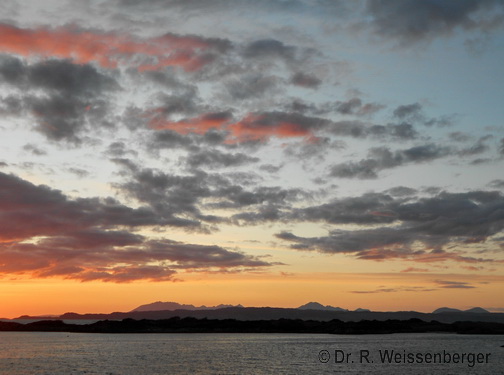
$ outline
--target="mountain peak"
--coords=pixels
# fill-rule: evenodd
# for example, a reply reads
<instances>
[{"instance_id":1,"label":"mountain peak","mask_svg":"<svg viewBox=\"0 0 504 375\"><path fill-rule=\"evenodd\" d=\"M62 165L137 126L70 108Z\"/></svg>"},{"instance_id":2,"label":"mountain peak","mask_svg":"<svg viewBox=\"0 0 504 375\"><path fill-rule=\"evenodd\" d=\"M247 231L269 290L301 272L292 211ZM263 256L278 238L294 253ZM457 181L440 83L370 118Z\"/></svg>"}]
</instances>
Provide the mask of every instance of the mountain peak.
<instances>
[{"instance_id":1,"label":"mountain peak","mask_svg":"<svg viewBox=\"0 0 504 375\"><path fill-rule=\"evenodd\" d=\"M455 309L455 308L442 307L437 309L432 312L433 314L444 313L488 313L490 312L480 307L476 307L466 310Z\"/></svg>"},{"instance_id":2,"label":"mountain peak","mask_svg":"<svg viewBox=\"0 0 504 375\"><path fill-rule=\"evenodd\" d=\"M476 307L466 310L465 311L465 312L472 313L490 313L489 311L480 307Z\"/></svg>"}]
</instances>

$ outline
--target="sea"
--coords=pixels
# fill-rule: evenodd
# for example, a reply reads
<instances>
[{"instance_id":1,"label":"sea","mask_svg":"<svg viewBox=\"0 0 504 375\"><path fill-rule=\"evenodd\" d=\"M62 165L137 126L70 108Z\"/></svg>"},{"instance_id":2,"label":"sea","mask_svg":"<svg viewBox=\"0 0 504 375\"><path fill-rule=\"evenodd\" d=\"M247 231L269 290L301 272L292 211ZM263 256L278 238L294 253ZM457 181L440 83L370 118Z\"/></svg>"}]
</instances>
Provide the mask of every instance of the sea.
<instances>
[{"instance_id":1,"label":"sea","mask_svg":"<svg viewBox=\"0 0 504 375\"><path fill-rule=\"evenodd\" d=\"M0 375L26 375L41 374L54 375L87 374L130 375L148 374L189 374L193 375L220 374L254 375L259 374L403 374L407 375L426 374L458 375L463 374L504 374L504 335L462 335L442 333L369 335L291 334L166 334L106 334L46 332L0 332Z\"/></svg>"}]
</instances>

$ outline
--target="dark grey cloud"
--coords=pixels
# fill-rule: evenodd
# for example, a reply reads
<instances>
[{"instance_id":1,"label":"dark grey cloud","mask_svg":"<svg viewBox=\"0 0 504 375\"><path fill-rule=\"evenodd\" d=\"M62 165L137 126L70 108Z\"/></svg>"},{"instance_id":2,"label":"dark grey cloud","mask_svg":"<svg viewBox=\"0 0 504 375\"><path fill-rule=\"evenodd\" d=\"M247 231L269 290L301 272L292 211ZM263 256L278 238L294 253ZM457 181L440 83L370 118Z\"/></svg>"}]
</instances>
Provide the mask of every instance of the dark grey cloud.
<instances>
[{"instance_id":1,"label":"dark grey cloud","mask_svg":"<svg viewBox=\"0 0 504 375\"><path fill-rule=\"evenodd\" d=\"M45 155L48 153L43 149L37 146L29 143L23 146L23 150L32 154L36 156L40 156Z\"/></svg>"},{"instance_id":2,"label":"dark grey cloud","mask_svg":"<svg viewBox=\"0 0 504 375\"><path fill-rule=\"evenodd\" d=\"M367 229L351 230L334 230L327 236L308 238L300 237L288 232L279 233L276 237L293 243L292 248L299 250L316 250L329 253L353 253L356 257L364 259L410 258L418 261L433 262L449 260L469 263L488 262L492 259L468 257L455 252L443 251L444 247L450 248L456 244L483 243L491 236L501 233L504 229L504 196L500 192L474 191L466 193L451 193L443 192L431 198L420 198L413 196L394 196L383 193L369 193L361 196L335 200L330 203L317 206L295 209L291 213L284 217L286 221L303 222L324 222L332 224L355 224L371 226ZM415 250L414 243L425 245L422 250Z\"/></svg>"},{"instance_id":3,"label":"dark grey cloud","mask_svg":"<svg viewBox=\"0 0 504 375\"><path fill-rule=\"evenodd\" d=\"M479 158L472 160L470 163L470 165L478 165L490 163L494 160L487 158Z\"/></svg>"},{"instance_id":4,"label":"dark grey cloud","mask_svg":"<svg viewBox=\"0 0 504 375\"><path fill-rule=\"evenodd\" d=\"M129 149L125 142L121 141L115 141L115 142L110 143L105 152L106 155L116 158L124 157L130 154L131 154L136 157L137 153L137 152L133 150Z\"/></svg>"},{"instance_id":5,"label":"dark grey cloud","mask_svg":"<svg viewBox=\"0 0 504 375\"><path fill-rule=\"evenodd\" d=\"M136 70L131 69L128 73L136 78L142 78L146 80L151 83L155 84L163 88L168 89L184 96L189 95L197 96L197 86L181 79L174 69L170 68L166 68L165 70L161 71L149 71L139 72Z\"/></svg>"},{"instance_id":6,"label":"dark grey cloud","mask_svg":"<svg viewBox=\"0 0 504 375\"><path fill-rule=\"evenodd\" d=\"M366 224L391 223L398 220L395 206L401 202L406 202L402 198L394 199L391 195L382 193L368 193L361 196L334 200L331 202L320 205L293 210L291 219L298 221L321 221L333 224Z\"/></svg>"},{"instance_id":7,"label":"dark grey cloud","mask_svg":"<svg viewBox=\"0 0 504 375\"><path fill-rule=\"evenodd\" d=\"M434 126L441 127L445 127L453 125L455 119L455 115L446 115L435 118L428 117L424 112L423 107L420 103L411 103L413 104L402 105L398 106L393 112L393 116L397 119L407 123L421 124L428 127Z\"/></svg>"},{"instance_id":8,"label":"dark grey cloud","mask_svg":"<svg viewBox=\"0 0 504 375\"><path fill-rule=\"evenodd\" d=\"M348 162L334 165L331 167L330 174L333 177L346 178L372 179L377 178L380 171L386 169L395 168L406 164L415 163L423 163L453 154L454 151L449 147L432 144L428 144L420 146L416 146L408 149L393 151L386 147L373 148L369 150L367 159L363 159L357 162Z\"/></svg>"},{"instance_id":9,"label":"dark grey cloud","mask_svg":"<svg viewBox=\"0 0 504 375\"><path fill-rule=\"evenodd\" d=\"M329 236L305 238L296 236L291 233L283 232L276 235L277 238L296 243L290 247L297 250L316 250L327 253L358 253L358 257L363 257L364 251L377 247L381 248L389 246L408 244L410 237L408 234L392 228L381 228L381 231L373 230L339 231L333 231ZM403 252L408 253L408 251Z\"/></svg>"},{"instance_id":10,"label":"dark grey cloud","mask_svg":"<svg viewBox=\"0 0 504 375\"><path fill-rule=\"evenodd\" d=\"M465 142L469 141L471 137L467 134L462 132L451 132L449 135L449 139L458 142Z\"/></svg>"},{"instance_id":11,"label":"dark grey cloud","mask_svg":"<svg viewBox=\"0 0 504 375\"><path fill-rule=\"evenodd\" d=\"M391 195L395 197L405 197L412 196L417 193L417 190L412 188L402 186L398 186L387 190L386 192Z\"/></svg>"},{"instance_id":12,"label":"dark grey cloud","mask_svg":"<svg viewBox=\"0 0 504 375\"><path fill-rule=\"evenodd\" d=\"M166 116L175 115L194 115L200 111L197 101L198 98L193 95L189 94L183 95L175 95L160 93L157 98L158 106L153 109L158 113Z\"/></svg>"},{"instance_id":13,"label":"dark grey cloud","mask_svg":"<svg viewBox=\"0 0 504 375\"><path fill-rule=\"evenodd\" d=\"M105 94L119 89L119 85L114 79L101 73L93 66L86 64L75 64L68 60L50 60L29 64L17 58L3 55L0 59L0 75L5 83L18 89L21 94L17 100L13 96L6 104L8 108L7 112L18 115L26 111L36 119L35 129L52 141L68 141L76 144L82 142L82 136L85 130L91 128L95 130L113 127L113 123L106 120L108 105ZM42 94L37 93L42 90Z\"/></svg>"},{"instance_id":14,"label":"dark grey cloud","mask_svg":"<svg viewBox=\"0 0 504 375\"><path fill-rule=\"evenodd\" d=\"M337 140L332 140L327 137L314 137L308 142L304 141L290 144L284 148L284 154L290 157L293 157L300 160L305 164L315 158L320 160L324 160L330 150L342 150L347 146L343 141Z\"/></svg>"},{"instance_id":15,"label":"dark grey cloud","mask_svg":"<svg viewBox=\"0 0 504 375\"><path fill-rule=\"evenodd\" d=\"M415 139L419 136L413 125L408 123L380 125L373 125L359 121L338 121L332 123L328 131L334 135L351 137L356 138L390 138L400 140Z\"/></svg>"},{"instance_id":16,"label":"dark grey cloud","mask_svg":"<svg viewBox=\"0 0 504 375\"><path fill-rule=\"evenodd\" d=\"M67 169L68 171L69 172L75 175L80 178L88 177L90 174L90 172L81 168L71 167Z\"/></svg>"},{"instance_id":17,"label":"dark grey cloud","mask_svg":"<svg viewBox=\"0 0 504 375\"><path fill-rule=\"evenodd\" d=\"M32 184L13 175L0 173L0 203L2 208L0 237L13 240L46 235L54 235L67 232L92 228L98 226L105 228L120 226L134 227L145 226L170 225L170 223L157 216L152 209L144 207L134 209L126 206L111 198L81 198L72 200L59 191L42 185L38 186Z\"/></svg>"},{"instance_id":18,"label":"dark grey cloud","mask_svg":"<svg viewBox=\"0 0 504 375\"><path fill-rule=\"evenodd\" d=\"M127 159L112 159L125 169L126 181L115 186L128 196L143 204L147 204L163 220L172 225L188 228L199 229L203 229L200 220L209 220L213 222L214 218L206 218L199 209L198 204L201 199L210 197L212 193L210 187L206 184L204 172L186 176L181 176L164 173L158 170L147 168L142 169Z\"/></svg>"},{"instance_id":19,"label":"dark grey cloud","mask_svg":"<svg viewBox=\"0 0 504 375\"><path fill-rule=\"evenodd\" d=\"M297 72L291 77L290 82L291 84L302 87L315 89L319 87L322 83L320 79L313 75L301 72Z\"/></svg>"},{"instance_id":20,"label":"dark grey cloud","mask_svg":"<svg viewBox=\"0 0 504 375\"><path fill-rule=\"evenodd\" d=\"M26 70L25 66L21 60L15 57L8 55L0 55L0 78L2 82L7 83L11 85L21 85L26 83Z\"/></svg>"},{"instance_id":21,"label":"dark grey cloud","mask_svg":"<svg viewBox=\"0 0 504 375\"><path fill-rule=\"evenodd\" d=\"M397 40L401 46L407 46L422 41L427 41L439 37L448 36L460 29L471 32L487 32L496 27L501 27L503 23L503 3L499 0L462 0L458 1L442 0L427 0L423 1L409 0L400 1L388 0L367 0L367 12L370 17L370 24L372 31L383 38Z\"/></svg>"},{"instance_id":22,"label":"dark grey cloud","mask_svg":"<svg viewBox=\"0 0 504 375\"><path fill-rule=\"evenodd\" d=\"M33 86L44 89L53 90L60 94L81 97L93 97L104 92L117 90L119 87L118 83L112 78L98 72L96 68L91 65L85 64L81 65L75 64L68 60L49 60L44 62L39 63L29 66L28 75L29 82Z\"/></svg>"},{"instance_id":23,"label":"dark grey cloud","mask_svg":"<svg viewBox=\"0 0 504 375\"><path fill-rule=\"evenodd\" d=\"M275 76L260 74L243 74L239 76L226 79L223 83L224 89L218 96L227 101L236 100L240 101L252 99L261 99L273 94L277 94L281 91L281 87L283 83L281 79Z\"/></svg>"},{"instance_id":24,"label":"dark grey cloud","mask_svg":"<svg viewBox=\"0 0 504 375\"><path fill-rule=\"evenodd\" d=\"M489 146L484 143L493 137L489 136L483 136L478 139L474 144L466 148L460 150L458 153L461 156L471 156L483 153L489 149Z\"/></svg>"},{"instance_id":25,"label":"dark grey cloud","mask_svg":"<svg viewBox=\"0 0 504 375\"><path fill-rule=\"evenodd\" d=\"M245 46L243 53L243 57L251 59L278 58L283 59L287 61L293 61L296 55L296 47L292 46L286 45L282 42L274 39L263 39L254 41Z\"/></svg>"},{"instance_id":26,"label":"dark grey cloud","mask_svg":"<svg viewBox=\"0 0 504 375\"><path fill-rule=\"evenodd\" d=\"M192 170L190 175L178 175L166 173L162 171L148 168L141 168L130 161L125 159L118 159L114 161L123 167L125 180L115 185L120 191L143 204L147 204L161 218L167 222L182 220L190 229L209 230L207 226L222 222L232 222L241 225L245 220L254 225L260 221L281 220L280 210L288 210L291 204L309 195L300 189L287 189L276 186L253 186L257 179L252 176L240 174L211 174L198 170ZM204 214L207 209L230 210L230 217L220 217ZM235 210L242 210L243 214L235 214Z\"/></svg>"},{"instance_id":27,"label":"dark grey cloud","mask_svg":"<svg viewBox=\"0 0 504 375\"><path fill-rule=\"evenodd\" d=\"M286 110L306 114L310 114L319 116L333 113L337 114L359 116L369 116L386 107L378 103L366 103L356 96L346 101L327 102L316 105L312 103L309 103L299 98L292 99L284 105Z\"/></svg>"},{"instance_id":28,"label":"dark grey cloud","mask_svg":"<svg viewBox=\"0 0 504 375\"><path fill-rule=\"evenodd\" d=\"M23 99L19 96L10 95L10 96L0 98L0 114L5 117L12 116L19 116L25 111Z\"/></svg>"},{"instance_id":29,"label":"dark grey cloud","mask_svg":"<svg viewBox=\"0 0 504 375\"><path fill-rule=\"evenodd\" d=\"M413 103L411 104L398 106L393 112L394 117L397 117L398 119L405 120L413 121L421 119L424 116L421 114L422 110L422 105L418 103Z\"/></svg>"},{"instance_id":30,"label":"dark grey cloud","mask_svg":"<svg viewBox=\"0 0 504 375\"><path fill-rule=\"evenodd\" d=\"M234 167L252 163L258 162L259 158L249 156L243 153L224 153L214 149L214 150L208 149L210 150L205 150L195 153L191 153L185 160L185 164L191 168L196 169L201 167L215 169L213 168L228 167Z\"/></svg>"},{"instance_id":31,"label":"dark grey cloud","mask_svg":"<svg viewBox=\"0 0 504 375\"><path fill-rule=\"evenodd\" d=\"M364 116L372 114L385 107L384 106L376 103L363 103L361 99L355 97L344 102L338 101L334 103L334 110L338 113L345 115L353 115Z\"/></svg>"},{"instance_id":32,"label":"dark grey cloud","mask_svg":"<svg viewBox=\"0 0 504 375\"><path fill-rule=\"evenodd\" d=\"M500 140L499 153L502 155L504 155L504 138L503 138Z\"/></svg>"},{"instance_id":33,"label":"dark grey cloud","mask_svg":"<svg viewBox=\"0 0 504 375\"><path fill-rule=\"evenodd\" d=\"M277 173L281 170L283 166L281 165L276 166L271 164L265 164L260 166L259 165L259 169L265 171L269 173Z\"/></svg>"}]
</instances>

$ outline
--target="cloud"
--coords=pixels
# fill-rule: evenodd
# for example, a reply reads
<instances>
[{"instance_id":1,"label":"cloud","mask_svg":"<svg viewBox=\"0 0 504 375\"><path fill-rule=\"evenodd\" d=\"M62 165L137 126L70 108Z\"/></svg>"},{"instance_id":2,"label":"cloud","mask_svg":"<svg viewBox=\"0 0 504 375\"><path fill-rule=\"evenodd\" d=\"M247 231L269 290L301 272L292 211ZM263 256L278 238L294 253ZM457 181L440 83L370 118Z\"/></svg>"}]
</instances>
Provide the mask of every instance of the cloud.
<instances>
[{"instance_id":1,"label":"cloud","mask_svg":"<svg viewBox=\"0 0 504 375\"><path fill-rule=\"evenodd\" d=\"M294 113L276 112L261 112L250 114L238 122L232 124L229 128L231 133L231 137L237 141L258 140L265 140L272 136L281 138L302 137L314 137L314 131L322 128L328 125L330 121L323 119L314 117L310 117Z\"/></svg>"},{"instance_id":2,"label":"cloud","mask_svg":"<svg viewBox=\"0 0 504 375\"><path fill-rule=\"evenodd\" d=\"M0 274L29 274L33 277L61 277L83 281L128 282L137 280L160 281L172 281L179 270L222 271L230 270L239 271L245 269L266 267L272 264L239 252L227 250L221 247L189 244L168 240L148 240L141 236L126 232L93 230L93 231L76 232L46 238L33 243L0 244L0 253L3 261L0 267Z\"/></svg>"},{"instance_id":3,"label":"cloud","mask_svg":"<svg viewBox=\"0 0 504 375\"><path fill-rule=\"evenodd\" d=\"M193 153L188 156L185 163L191 168L198 168L203 167L207 168L232 167L258 162L259 158L252 157L242 153L223 153L217 150L205 150L197 153Z\"/></svg>"},{"instance_id":4,"label":"cloud","mask_svg":"<svg viewBox=\"0 0 504 375\"><path fill-rule=\"evenodd\" d=\"M449 281L443 280L435 280L435 283L439 285L441 288L458 289L472 289L477 287L473 286L466 282Z\"/></svg>"},{"instance_id":5,"label":"cloud","mask_svg":"<svg viewBox=\"0 0 504 375\"><path fill-rule=\"evenodd\" d=\"M169 221L159 217L150 209L144 207L135 209L123 205L111 198L80 198L72 200L59 191L43 185L37 186L27 181L13 175L0 173L0 205L2 212L0 219L0 241L18 241L37 236L46 236L100 226L107 227L112 226L124 226L131 227L165 225L170 225Z\"/></svg>"},{"instance_id":6,"label":"cloud","mask_svg":"<svg viewBox=\"0 0 504 375\"><path fill-rule=\"evenodd\" d=\"M221 222L245 223L248 219L254 222L258 220L278 220L280 215L272 214L306 196L301 189L286 189L276 186L263 186L251 187L249 175L244 182L241 177L234 174L227 176L223 174L212 174L194 169L190 175L177 175L150 168L141 168L125 158L113 160L124 168L125 181L114 185L119 191L143 204L147 204L161 218L168 223L176 224L180 221L180 225L189 229L210 230L204 223L212 225ZM212 211L216 209L227 210L247 209L252 211L247 211L227 217L220 217L205 214L206 210Z\"/></svg>"},{"instance_id":7,"label":"cloud","mask_svg":"<svg viewBox=\"0 0 504 375\"><path fill-rule=\"evenodd\" d=\"M291 143L284 148L284 154L288 156L296 158L302 161L304 167L310 159L316 158L320 160L324 160L330 150L336 150L345 149L346 145L343 141L336 140L334 141L327 137L313 137L299 142Z\"/></svg>"},{"instance_id":8,"label":"cloud","mask_svg":"<svg viewBox=\"0 0 504 375\"><path fill-rule=\"evenodd\" d=\"M452 149L446 146L440 146L433 144L425 144L427 145L416 146L411 148L392 152L389 148L385 147L373 148L369 150L367 159L363 159L357 162L349 162L333 165L330 172L331 177L348 178L373 179L378 177L378 172L385 169L389 169L399 167L406 164L415 163L423 163L447 156L453 153Z\"/></svg>"},{"instance_id":9,"label":"cloud","mask_svg":"<svg viewBox=\"0 0 504 375\"><path fill-rule=\"evenodd\" d=\"M500 179L497 179L493 180L487 185L494 188L503 189L504 189L504 180Z\"/></svg>"},{"instance_id":10,"label":"cloud","mask_svg":"<svg viewBox=\"0 0 504 375\"><path fill-rule=\"evenodd\" d=\"M402 120L413 120L413 121L421 119L423 116L421 115L422 105L418 103L413 103L411 104L398 106L393 112L394 117L395 117Z\"/></svg>"},{"instance_id":11,"label":"cloud","mask_svg":"<svg viewBox=\"0 0 504 375\"><path fill-rule=\"evenodd\" d=\"M322 81L318 78L315 76L301 72L296 72L291 78L290 82L294 85L307 88L311 88L313 89L317 88L321 85Z\"/></svg>"},{"instance_id":12,"label":"cloud","mask_svg":"<svg viewBox=\"0 0 504 375\"><path fill-rule=\"evenodd\" d=\"M430 270L423 268L421 268L409 267L405 269L400 271L401 273L418 272L427 272Z\"/></svg>"},{"instance_id":13,"label":"cloud","mask_svg":"<svg viewBox=\"0 0 504 375\"><path fill-rule=\"evenodd\" d=\"M86 170L79 168L71 167L67 169L68 171L69 172L75 175L80 178L82 178L86 177L90 175L90 172Z\"/></svg>"},{"instance_id":14,"label":"cloud","mask_svg":"<svg viewBox=\"0 0 504 375\"><path fill-rule=\"evenodd\" d=\"M347 230L331 230L327 236L313 237L301 237L289 232L281 232L275 237L292 243L290 247L296 250L351 254L360 259L376 260L401 259L424 263L450 261L466 263L479 263L494 262L495 259L467 256L462 253L443 250L456 246L484 242L490 237L502 232L504 221L504 196L498 192L473 191L466 193L451 193L443 192L434 197L426 198L418 198L410 195L404 196L394 196L382 193L369 193L358 197L342 198L322 205L295 209L288 213L284 213L283 218L286 222L325 222L329 224L358 224L363 229Z\"/></svg>"},{"instance_id":15,"label":"cloud","mask_svg":"<svg viewBox=\"0 0 504 375\"><path fill-rule=\"evenodd\" d=\"M445 115L438 118L431 118L426 116L423 110L423 106L419 103L411 103L413 104L402 105L398 106L393 112L393 116L397 119L404 122L409 123L417 123L429 127L433 126L442 127L453 126L456 116L452 115Z\"/></svg>"},{"instance_id":16,"label":"cloud","mask_svg":"<svg viewBox=\"0 0 504 375\"><path fill-rule=\"evenodd\" d=\"M366 116L374 113L385 107L379 104L373 103L368 103L364 104L361 99L355 97L345 102L338 101L334 103L334 109L337 113L345 115L351 115Z\"/></svg>"},{"instance_id":17,"label":"cloud","mask_svg":"<svg viewBox=\"0 0 504 375\"><path fill-rule=\"evenodd\" d=\"M135 228L153 226L163 226L175 224L170 219L166 220L147 208L131 209L112 199L84 198L70 199L58 191L45 186L37 186L15 176L0 173L0 256L0 274L28 274L34 277L62 277L84 281L96 280L116 282L127 282L139 279L157 281L171 280L178 269L221 270L235 270L265 267L272 264L251 256L217 246L189 244L168 240L151 239L119 228Z\"/></svg>"},{"instance_id":18,"label":"cloud","mask_svg":"<svg viewBox=\"0 0 504 375\"><path fill-rule=\"evenodd\" d=\"M429 41L438 37L449 36L459 29L470 32L478 31L484 33L501 26L503 22L502 13L502 2L497 0L482 1L472 0L451 1L447 0L427 0L423 1L407 0L398 2L393 0L367 0L367 13L370 17L370 23L371 31L383 38L396 40L400 46L406 46L423 41Z\"/></svg>"},{"instance_id":19,"label":"cloud","mask_svg":"<svg viewBox=\"0 0 504 375\"><path fill-rule=\"evenodd\" d=\"M10 98L8 113L17 115L28 114L34 117L36 123L35 129L51 140L81 143L83 139L82 134L87 127L103 128L112 127L111 123L107 122L108 102L104 99L106 93L118 90L119 86L114 79L101 73L94 67L90 65L77 65L68 60L49 60L35 63L30 65L16 58L3 55L0 59L0 76L8 77L4 82L20 91L19 99Z\"/></svg>"},{"instance_id":20,"label":"cloud","mask_svg":"<svg viewBox=\"0 0 504 375\"><path fill-rule=\"evenodd\" d=\"M157 130L167 129L172 130L180 134L187 134L191 133L200 134L204 134L212 130L222 130L228 133L226 143L232 144L238 142L265 141L271 137L288 138L313 137L315 130L320 129L328 124L329 120L292 113L278 112L266 112L250 113L240 120L234 121L232 114L229 112L220 112L208 113L192 118L186 118L176 121L166 120L166 114L162 110L154 111L149 120L150 127Z\"/></svg>"},{"instance_id":21,"label":"cloud","mask_svg":"<svg viewBox=\"0 0 504 375\"><path fill-rule=\"evenodd\" d=\"M29 143L23 146L23 150L32 154L36 156L40 156L47 155L47 152L44 150L40 148L35 145Z\"/></svg>"},{"instance_id":22,"label":"cloud","mask_svg":"<svg viewBox=\"0 0 504 375\"><path fill-rule=\"evenodd\" d=\"M388 138L402 140L414 139L418 137L418 134L413 125L407 123L380 125L373 125L358 121L337 121L331 123L331 126L327 129L329 133L335 135L362 139L369 138Z\"/></svg>"},{"instance_id":23,"label":"cloud","mask_svg":"<svg viewBox=\"0 0 504 375\"><path fill-rule=\"evenodd\" d=\"M158 130L162 130L166 129L176 131L177 133L185 135L191 133L200 134L204 134L213 129L216 130L223 128L227 125L232 118L231 112L215 112L211 113L207 113L193 118L184 118L178 121L166 120L166 113L155 113L149 120L149 126L153 129Z\"/></svg>"},{"instance_id":24,"label":"cloud","mask_svg":"<svg viewBox=\"0 0 504 375\"><path fill-rule=\"evenodd\" d=\"M243 51L243 55L245 58L254 59L279 58L288 61L294 60L296 53L296 49L294 46L290 46L286 45L282 42L274 39L264 39L262 40L257 40L246 45Z\"/></svg>"},{"instance_id":25,"label":"cloud","mask_svg":"<svg viewBox=\"0 0 504 375\"><path fill-rule=\"evenodd\" d=\"M158 37L141 39L130 35L111 32L102 32L71 27L25 29L6 24L0 24L0 33L4 36L0 42L0 49L6 52L27 57L48 57L64 59L70 59L77 64L84 64L95 62L105 68L116 68L120 65L131 66L141 71L150 70L159 70L168 66L178 66L188 72L198 70L213 61L215 53L221 53L230 48L229 42L221 39L212 39L189 35L183 36L169 33Z\"/></svg>"},{"instance_id":26,"label":"cloud","mask_svg":"<svg viewBox=\"0 0 504 375\"><path fill-rule=\"evenodd\" d=\"M391 195L395 197L404 197L411 196L417 193L417 190L412 188L402 186L398 186L387 190L386 192Z\"/></svg>"},{"instance_id":27,"label":"cloud","mask_svg":"<svg viewBox=\"0 0 504 375\"><path fill-rule=\"evenodd\" d=\"M471 156L483 153L489 149L488 145L485 144L485 140L486 141L492 138L491 136L483 136L478 139L472 146L462 149L457 154L463 157L466 156Z\"/></svg>"},{"instance_id":28,"label":"cloud","mask_svg":"<svg viewBox=\"0 0 504 375\"><path fill-rule=\"evenodd\" d=\"M400 287L398 288L379 288L374 290L360 291L350 291L350 293L361 294L387 293L406 292L428 292L435 291L436 289L421 287Z\"/></svg>"},{"instance_id":29,"label":"cloud","mask_svg":"<svg viewBox=\"0 0 504 375\"><path fill-rule=\"evenodd\" d=\"M217 96L227 102L232 101L241 101L253 99L261 99L268 95L281 93L282 80L276 76L260 74L261 73L249 73L247 74L242 74L237 77L229 78L223 81L223 91Z\"/></svg>"}]
</instances>

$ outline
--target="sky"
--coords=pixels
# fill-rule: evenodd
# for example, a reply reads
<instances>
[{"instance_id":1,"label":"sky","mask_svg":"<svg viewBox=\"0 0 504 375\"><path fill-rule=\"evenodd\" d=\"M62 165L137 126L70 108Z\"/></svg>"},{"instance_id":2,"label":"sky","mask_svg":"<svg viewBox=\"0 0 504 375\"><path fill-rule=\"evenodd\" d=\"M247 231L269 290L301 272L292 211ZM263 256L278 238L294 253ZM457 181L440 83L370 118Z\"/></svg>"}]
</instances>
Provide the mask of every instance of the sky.
<instances>
[{"instance_id":1,"label":"sky","mask_svg":"<svg viewBox=\"0 0 504 375\"><path fill-rule=\"evenodd\" d=\"M5 0L0 6L0 317L45 314L127 311L147 302L168 301L198 305L239 304L246 306L296 307L311 301L349 309L364 308L379 311L413 310L427 312L443 306L465 309L477 306L504 313L504 2L500 0L358 0L354 1L324 0L115 0L51 1Z\"/></svg>"}]
</instances>

